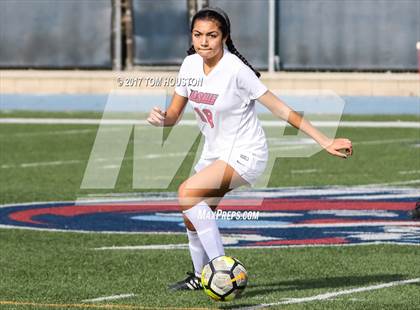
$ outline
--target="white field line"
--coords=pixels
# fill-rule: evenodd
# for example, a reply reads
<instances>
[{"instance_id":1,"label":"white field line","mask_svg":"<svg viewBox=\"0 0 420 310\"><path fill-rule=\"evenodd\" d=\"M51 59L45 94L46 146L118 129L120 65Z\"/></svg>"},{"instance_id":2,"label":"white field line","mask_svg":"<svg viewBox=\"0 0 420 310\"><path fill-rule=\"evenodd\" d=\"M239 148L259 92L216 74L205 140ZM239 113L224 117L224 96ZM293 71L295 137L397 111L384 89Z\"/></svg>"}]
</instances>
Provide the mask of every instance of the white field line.
<instances>
[{"instance_id":1,"label":"white field line","mask_svg":"<svg viewBox=\"0 0 420 310\"><path fill-rule=\"evenodd\" d=\"M359 185L361 186L365 186L374 187L381 186L398 185L403 185L418 184L420 183L420 179L413 179L415 180L401 181L392 182L384 183L379 183L373 184Z\"/></svg>"},{"instance_id":2,"label":"white field line","mask_svg":"<svg viewBox=\"0 0 420 310\"><path fill-rule=\"evenodd\" d=\"M376 290L409 284L420 283L420 278L416 278L407 280L395 281L376 285L361 287L357 288L326 293L312 296L308 297L298 298L287 298L286 300L277 302L257 305L256 306L233 308L236 310L252 310L264 308L281 305L292 304L297 304L315 301L320 301L330 299L339 296L347 295L356 293L369 291Z\"/></svg>"},{"instance_id":3,"label":"white field line","mask_svg":"<svg viewBox=\"0 0 420 310\"><path fill-rule=\"evenodd\" d=\"M34 162L29 163L13 164L6 164L0 165L0 169L21 168L30 168L42 166L56 166L72 164L83 164L88 162L88 158L84 160L76 160L56 161ZM136 159L154 159L165 158L180 157L184 157L189 154L186 152L178 152L176 153L154 154L150 154L136 157ZM94 161L102 162L111 161L115 160L111 158L99 158ZM121 166L115 165L105 165L104 163L104 168L118 168ZM134 158L131 156L124 156L124 160L130 160Z\"/></svg>"},{"instance_id":4,"label":"white field line","mask_svg":"<svg viewBox=\"0 0 420 310\"><path fill-rule=\"evenodd\" d=\"M419 174L420 172L420 170L411 170L406 171L400 171L397 173L405 175L406 174Z\"/></svg>"},{"instance_id":5,"label":"white field line","mask_svg":"<svg viewBox=\"0 0 420 310\"><path fill-rule=\"evenodd\" d=\"M346 127L359 128L363 127L372 128L420 128L420 123L418 122L400 121L402 122L396 121L383 122L379 121L378 122L368 121L344 121L338 122L318 121L311 122L316 126L323 127L337 127Z\"/></svg>"},{"instance_id":6,"label":"white field line","mask_svg":"<svg viewBox=\"0 0 420 310\"><path fill-rule=\"evenodd\" d=\"M65 161L53 161L41 162L23 163L16 165L4 164L0 166L1 169L18 168L30 168L42 166L58 166L70 164L78 164L86 161L78 160L69 160Z\"/></svg>"},{"instance_id":7,"label":"white field line","mask_svg":"<svg viewBox=\"0 0 420 310\"><path fill-rule=\"evenodd\" d=\"M404 194L409 195L418 194L418 189L414 188L400 187L379 187L375 188L368 184L364 185L360 185L345 187L338 185L332 185L321 187L293 187L271 188L248 190L234 190L225 196L227 199L232 198L242 199L277 198L291 197L314 196L328 196L335 195L332 198L336 199L336 196L345 195L366 195L367 200L370 194L388 192L388 197L392 198L396 195ZM149 192L146 196L138 193L118 193L100 194L89 194L85 197L78 198L80 203L104 203L112 201L126 202L153 201L173 200L177 198L177 192Z\"/></svg>"},{"instance_id":8,"label":"white field line","mask_svg":"<svg viewBox=\"0 0 420 310\"><path fill-rule=\"evenodd\" d=\"M394 143L411 142L415 142L420 140L420 139L416 139L411 138L407 139L400 139L374 140L368 141L370 140L364 141L358 141L353 143L353 145L369 145Z\"/></svg>"},{"instance_id":9,"label":"white field line","mask_svg":"<svg viewBox=\"0 0 420 310\"><path fill-rule=\"evenodd\" d=\"M29 132L24 132L5 134L0 134L0 137L8 137L6 138L13 137L24 137L33 136L52 135L56 135L75 134L79 134L96 132L98 130L96 129L76 129L72 130L65 130L49 131Z\"/></svg>"},{"instance_id":10,"label":"white field line","mask_svg":"<svg viewBox=\"0 0 420 310\"><path fill-rule=\"evenodd\" d=\"M304 149L310 147L316 146L317 145L315 141L311 139L304 138L299 140L290 140L279 137L280 138L269 138L269 153L280 150L289 150ZM377 145L395 143L399 144L400 143L405 143L416 142L420 139L410 139L398 139L378 140L364 141L360 141L352 142L353 146L358 145Z\"/></svg>"},{"instance_id":11,"label":"white field line","mask_svg":"<svg viewBox=\"0 0 420 310\"><path fill-rule=\"evenodd\" d=\"M4 137L8 138L13 137L25 137L34 136L55 135L65 135L80 134L91 133L95 133L99 130L97 129L73 129L69 130L61 130L49 131L27 132L23 132L4 134L0 134L0 137ZM100 130L106 131L110 131L110 132L122 130L124 128L105 128L107 129L102 129Z\"/></svg>"},{"instance_id":12,"label":"white field line","mask_svg":"<svg viewBox=\"0 0 420 310\"><path fill-rule=\"evenodd\" d=\"M150 125L146 120L124 119L83 119L65 118L61 119L57 118L0 118L0 123L7 124L77 124L96 125L100 124L115 125ZM357 127L380 128L420 128L420 122L400 121L325 121L312 121L311 123L316 126L323 127ZM264 126L269 127L283 127L288 124L284 121L265 121L263 120L259 122ZM179 123L179 125L192 126L196 126L197 124L196 120L184 120Z\"/></svg>"},{"instance_id":13,"label":"white field line","mask_svg":"<svg viewBox=\"0 0 420 310\"><path fill-rule=\"evenodd\" d=\"M291 170L291 173L294 174L299 174L312 173L319 172L322 170L316 169L304 169L302 170Z\"/></svg>"},{"instance_id":14,"label":"white field line","mask_svg":"<svg viewBox=\"0 0 420 310\"><path fill-rule=\"evenodd\" d=\"M353 199L353 197L359 197L363 200L369 200L372 192L367 190L353 191L350 190L346 191L321 190L321 192L314 190L310 190L302 188L301 192L274 192L254 191L256 192L239 191L227 194L225 202L228 206L229 202L229 199L251 199L255 202L248 202L258 204L264 198L292 198L310 196L315 196L320 197L328 195L334 195L331 197L325 197L325 199L340 200ZM94 194L86 197L81 197L77 202L78 205L97 203L113 203L117 202L122 203L137 203L141 201L172 201L176 199L176 194L165 196L159 196L159 192L154 196L148 196L134 195L131 193L121 194L117 194L99 195ZM381 195L380 199L413 198L420 198L420 194L418 189L408 188L410 189L404 188L404 192L395 192ZM365 186L369 189L369 184Z\"/></svg>"},{"instance_id":15,"label":"white field line","mask_svg":"<svg viewBox=\"0 0 420 310\"><path fill-rule=\"evenodd\" d=\"M54 161L38 162L15 164L4 164L0 166L0 169L19 168L28 168L40 166L53 166L60 165L77 164L86 163L88 160L68 160L66 161ZM189 153L183 152L173 152L171 153L161 154L163 153L155 154L154 153L135 158L142 159L157 159L162 158L181 157L185 156ZM392 140L376 140L359 142L353 143L354 145L361 144L367 145L370 144L379 144L398 143L405 142L416 141L416 139L394 139ZM313 145L316 142L307 142L301 145L297 145L293 147L285 145L283 146L277 146L269 148L269 152L275 151L281 149L287 149L289 150L293 148L297 149L301 148L305 148L309 144ZM306 170L292 170L291 173L310 173L319 172L322 170L312 169L308 169ZM397 183L382 183L376 185L406 184L404 183L399 182ZM133 157L124 157L125 160L133 159ZM103 159L98 159L98 161L105 161L109 159L101 158ZM416 172L420 172L418 169ZM405 173L408 174L413 174L411 173ZM419 182L415 182L415 184ZM406 183L411 184L413 183Z\"/></svg>"},{"instance_id":16,"label":"white field line","mask_svg":"<svg viewBox=\"0 0 420 310\"><path fill-rule=\"evenodd\" d=\"M420 189L417 193L407 194L388 194L368 195L370 196L362 195L358 195L347 197L334 197L334 199L341 200L357 200L376 199L374 200L383 199L389 199L408 198L420 198Z\"/></svg>"},{"instance_id":17,"label":"white field line","mask_svg":"<svg viewBox=\"0 0 420 310\"><path fill-rule=\"evenodd\" d=\"M123 294L110 296L100 297L92 299L81 300L83 301L81 302L94 302L107 301L120 299L133 297L136 296L135 294L131 293L129 294Z\"/></svg>"},{"instance_id":18,"label":"white field line","mask_svg":"<svg viewBox=\"0 0 420 310\"><path fill-rule=\"evenodd\" d=\"M187 244L162 244L148 245L128 246L119 246L103 247L95 248L92 250L167 250L182 249L186 249L190 246L186 243Z\"/></svg>"},{"instance_id":19,"label":"white field line","mask_svg":"<svg viewBox=\"0 0 420 310\"><path fill-rule=\"evenodd\" d=\"M287 245L275 245L253 246L243 246L225 245L224 248L233 249L245 249L249 250L256 249L274 249L297 248L304 248L311 247L309 248L326 247L346 247L361 246L384 245L392 245L415 246L420 246L420 244L389 241L375 241L371 242L350 243L336 244L309 244ZM91 250L101 251L108 250L116 251L121 250L130 250L134 251L139 250L170 250L187 249L189 244L155 244L153 245L125 246L116 246L106 247L92 248Z\"/></svg>"},{"instance_id":20,"label":"white field line","mask_svg":"<svg viewBox=\"0 0 420 310\"><path fill-rule=\"evenodd\" d=\"M284 229L297 228L319 228L342 227L359 227L392 226L420 226L420 221L378 221L360 222L356 222L345 223L347 222L335 223L322 223L300 224L289 224L279 223L267 224L257 228L265 228L263 229L270 228ZM255 230L255 225L249 224L251 225L241 225L241 229L254 228Z\"/></svg>"}]
</instances>

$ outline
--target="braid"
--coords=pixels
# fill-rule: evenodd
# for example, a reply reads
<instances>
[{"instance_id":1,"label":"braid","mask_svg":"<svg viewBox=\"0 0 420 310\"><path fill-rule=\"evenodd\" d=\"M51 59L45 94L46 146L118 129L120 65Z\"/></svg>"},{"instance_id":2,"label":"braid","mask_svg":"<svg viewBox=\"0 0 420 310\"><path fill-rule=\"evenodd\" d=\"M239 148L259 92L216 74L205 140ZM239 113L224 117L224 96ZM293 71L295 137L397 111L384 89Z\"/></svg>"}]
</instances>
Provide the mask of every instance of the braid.
<instances>
[{"instance_id":1,"label":"braid","mask_svg":"<svg viewBox=\"0 0 420 310\"><path fill-rule=\"evenodd\" d=\"M191 46L187 51L187 55L192 55L196 53L196 52L193 45L191 45Z\"/></svg>"},{"instance_id":2,"label":"braid","mask_svg":"<svg viewBox=\"0 0 420 310\"><path fill-rule=\"evenodd\" d=\"M253 68L251 64L249 64L245 57L241 55L234 45L230 35L228 35L228 37L226 41L226 46L227 44L228 49L231 53L235 55L246 65L255 73L258 78L261 76L260 72L259 72Z\"/></svg>"}]
</instances>

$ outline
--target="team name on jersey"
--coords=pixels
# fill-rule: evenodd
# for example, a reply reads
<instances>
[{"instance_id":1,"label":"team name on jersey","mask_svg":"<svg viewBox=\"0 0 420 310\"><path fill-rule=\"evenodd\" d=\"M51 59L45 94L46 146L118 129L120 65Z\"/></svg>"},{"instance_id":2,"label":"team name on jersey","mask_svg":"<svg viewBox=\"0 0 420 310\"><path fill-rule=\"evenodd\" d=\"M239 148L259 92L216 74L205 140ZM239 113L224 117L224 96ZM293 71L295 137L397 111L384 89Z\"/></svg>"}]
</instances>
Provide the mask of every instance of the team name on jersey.
<instances>
[{"instance_id":1,"label":"team name on jersey","mask_svg":"<svg viewBox=\"0 0 420 310\"><path fill-rule=\"evenodd\" d=\"M189 100L191 100L197 103L207 104L212 105L214 104L218 96L217 94L208 93L192 90L189 96Z\"/></svg>"}]
</instances>

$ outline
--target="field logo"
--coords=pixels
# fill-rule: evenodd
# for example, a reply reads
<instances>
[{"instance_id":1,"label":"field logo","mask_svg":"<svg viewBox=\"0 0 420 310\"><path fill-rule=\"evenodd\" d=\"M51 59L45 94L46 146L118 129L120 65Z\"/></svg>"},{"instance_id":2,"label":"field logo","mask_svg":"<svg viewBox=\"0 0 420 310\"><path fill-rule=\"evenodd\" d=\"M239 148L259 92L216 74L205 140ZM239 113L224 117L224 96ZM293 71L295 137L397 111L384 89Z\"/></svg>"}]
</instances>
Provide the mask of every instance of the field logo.
<instances>
[{"instance_id":1,"label":"field logo","mask_svg":"<svg viewBox=\"0 0 420 310\"><path fill-rule=\"evenodd\" d=\"M266 247L279 246L335 245L342 245L358 243L385 243L420 244L420 221L410 217L409 212L420 198L415 189L387 190L357 193L349 193L347 188L339 193L335 190L310 190L302 188L288 196L280 191L246 192L237 197L227 197L220 206L221 211L234 213L258 212L258 219L217 218L217 222L223 237L223 241L226 246ZM146 198L127 201L96 201L81 203L70 202L52 203L40 203L0 206L0 228L17 228L64 231L123 233L173 233L186 234L183 219L176 198L159 199ZM256 196L272 196L263 200L262 204L255 204ZM381 195L381 199L368 198ZM297 197L296 193L304 194L308 193Z\"/></svg>"}]
</instances>

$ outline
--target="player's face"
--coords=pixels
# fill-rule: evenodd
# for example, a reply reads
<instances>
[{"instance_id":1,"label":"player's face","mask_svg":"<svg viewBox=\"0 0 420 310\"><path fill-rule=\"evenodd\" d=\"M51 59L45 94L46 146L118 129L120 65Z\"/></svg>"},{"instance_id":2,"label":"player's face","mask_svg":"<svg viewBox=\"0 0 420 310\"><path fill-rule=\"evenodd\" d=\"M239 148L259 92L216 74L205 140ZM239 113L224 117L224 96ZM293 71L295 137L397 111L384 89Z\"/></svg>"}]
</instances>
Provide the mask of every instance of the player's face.
<instances>
[{"instance_id":1,"label":"player's face","mask_svg":"<svg viewBox=\"0 0 420 310\"><path fill-rule=\"evenodd\" d=\"M205 60L209 60L215 57L221 56L223 52L223 44L225 40L223 40L222 33L219 28L217 23L211 20L195 20L194 27L192 33L192 41L194 48L199 55Z\"/></svg>"}]
</instances>

